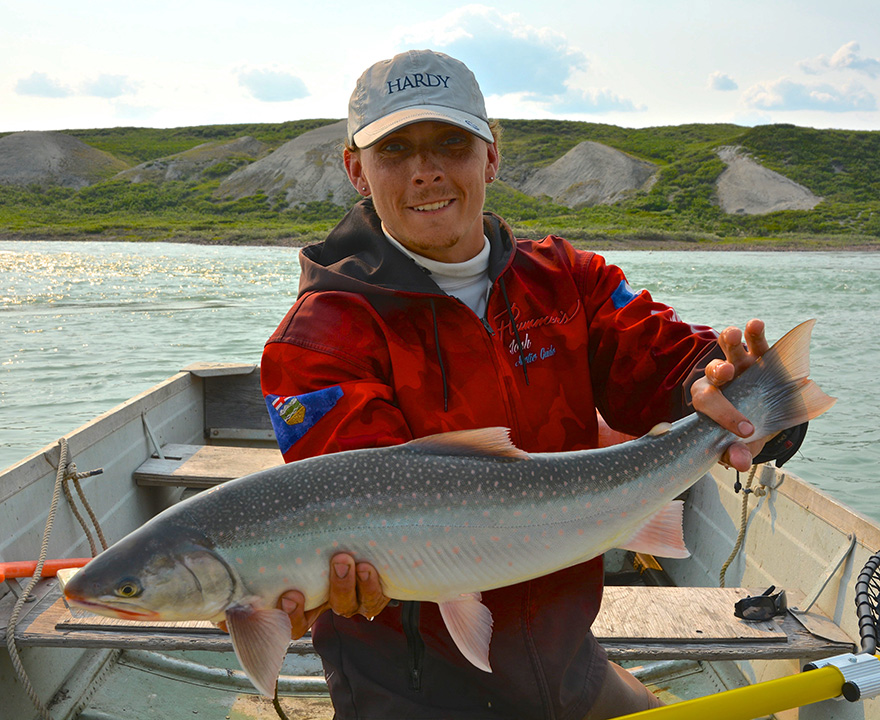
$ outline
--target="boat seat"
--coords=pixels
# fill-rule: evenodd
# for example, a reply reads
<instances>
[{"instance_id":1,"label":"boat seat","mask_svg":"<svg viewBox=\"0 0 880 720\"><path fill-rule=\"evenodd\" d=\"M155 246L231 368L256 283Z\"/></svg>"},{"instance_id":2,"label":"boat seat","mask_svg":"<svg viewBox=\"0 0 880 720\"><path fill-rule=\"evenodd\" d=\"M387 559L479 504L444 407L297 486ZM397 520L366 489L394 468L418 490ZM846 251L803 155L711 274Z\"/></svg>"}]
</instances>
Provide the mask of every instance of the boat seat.
<instances>
[{"instance_id":1,"label":"boat seat","mask_svg":"<svg viewBox=\"0 0 880 720\"><path fill-rule=\"evenodd\" d=\"M755 592L741 588L652 587L607 586L601 611L593 626L593 632L614 661L678 659L706 660L786 659L813 660L855 651L855 644L839 627L822 615L799 612L800 621L792 613L766 622L748 623L734 617L733 608L735 601ZM232 651L230 637L207 622L144 623L101 617L67 609L55 580L45 580L56 585L19 626L15 635L21 646L35 646L137 648L157 651L186 650ZM313 654L308 638L291 643L289 653ZM4 614L0 601L0 626Z\"/></svg>"},{"instance_id":2,"label":"boat seat","mask_svg":"<svg viewBox=\"0 0 880 720\"><path fill-rule=\"evenodd\" d=\"M278 448L262 447L234 447L215 445L197 445L169 444L162 447L163 459L156 454L142 464L132 474L138 485L147 486L180 486L190 488L205 488L258 471L284 464L283 458Z\"/></svg>"}]
</instances>

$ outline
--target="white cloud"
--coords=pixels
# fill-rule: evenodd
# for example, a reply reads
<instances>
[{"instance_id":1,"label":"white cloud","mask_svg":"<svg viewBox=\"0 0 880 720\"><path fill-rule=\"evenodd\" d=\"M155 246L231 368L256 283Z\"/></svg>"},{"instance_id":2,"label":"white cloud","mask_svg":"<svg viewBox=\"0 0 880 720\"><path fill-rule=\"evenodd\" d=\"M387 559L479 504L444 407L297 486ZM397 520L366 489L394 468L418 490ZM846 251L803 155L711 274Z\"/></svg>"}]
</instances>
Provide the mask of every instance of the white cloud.
<instances>
[{"instance_id":1,"label":"white cloud","mask_svg":"<svg viewBox=\"0 0 880 720\"><path fill-rule=\"evenodd\" d=\"M713 90L722 91L733 91L738 89L738 84L728 75L719 71L712 72L708 79L708 87Z\"/></svg>"},{"instance_id":2,"label":"white cloud","mask_svg":"<svg viewBox=\"0 0 880 720\"><path fill-rule=\"evenodd\" d=\"M497 9L481 5L468 5L449 12L437 21L411 28L402 41L400 49L429 47L460 59L474 72L485 96L518 95L522 101L541 104L545 111L557 113L590 113L641 110L631 100L621 97L608 89L574 87L574 74L582 74L590 67L587 56L571 44L563 34L550 29L527 25L518 14L504 14Z\"/></svg>"},{"instance_id":3,"label":"white cloud","mask_svg":"<svg viewBox=\"0 0 880 720\"><path fill-rule=\"evenodd\" d=\"M46 73L34 71L30 76L18 80L15 87L15 92L20 95L34 96L48 98L64 98L69 96L73 93L70 88L51 78Z\"/></svg>"},{"instance_id":4,"label":"white cloud","mask_svg":"<svg viewBox=\"0 0 880 720\"><path fill-rule=\"evenodd\" d=\"M800 62L799 67L806 73L814 75L834 70L851 70L864 73L875 80L880 74L880 59L861 56L859 44L854 40L840 47L830 58L824 55Z\"/></svg>"},{"instance_id":5,"label":"white cloud","mask_svg":"<svg viewBox=\"0 0 880 720\"><path fill-rule=\"evenodd\" d=\"M95 79L85 82L82 87L82 94L92 96L108 99L116 98L128 94L134 93L136 89L136 85L130 82L126 76L122 75L114 75L102 74Z\"/></svg>"},{"instance_id":6,"label":"white cloud","mask_svg":"<svg viewBox=\"0 0 880 720\"><path fill-rule=\"evenodd\" d=\"M873 111L877 109L876 97L860 85L848 85L841 89L827 84L815 85L806 85L784 77L776 81L758 84L746 91L744 98L746 105L752 108L764 110L781 110L786 111L815 110L829 112Z\"/></svg>"},{"instance_id":7,"label":"white cloud","mask_svg":"<svg viewBox=\"0 0 880 720\"><path fill-rule=\"evenodd\" d=\"M255 69L238 73L239 84L247 89L255 99L265 102L284 102L308 97L309 93L304 83L301 79L285 71Z\"/></svg>"}]
</instances>

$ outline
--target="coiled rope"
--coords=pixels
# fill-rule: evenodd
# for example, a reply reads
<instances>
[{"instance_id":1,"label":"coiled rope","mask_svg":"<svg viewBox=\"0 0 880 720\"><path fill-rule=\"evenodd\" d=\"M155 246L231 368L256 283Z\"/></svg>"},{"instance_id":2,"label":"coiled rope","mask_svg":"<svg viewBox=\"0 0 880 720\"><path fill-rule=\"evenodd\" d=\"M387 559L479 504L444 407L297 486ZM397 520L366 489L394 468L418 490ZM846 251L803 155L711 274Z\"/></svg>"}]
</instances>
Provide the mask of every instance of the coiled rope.
<instances>
[{"instance_id":1,"label":"coiled rope","mask_svg":"<svg viewBox=\"0 0 880 720\"><path fill-rule=\"evenodd\" d=\"M22 686L43 720L52 720L51 715L36 693L23 666L15 638L15 630L24 606L41 577L44 564L47 558L49 542L62 489L74 514L85 532L92 550L92 556L97 555L97 549L83 518L75 507L68 485L71 480L94 526L102 547L106 550L107 544L96 516L85 496L78 480L103 472L99 470L77 473L75 463L68 464L68 447L66 438L59 439L60 451L52 499L43 535L40 553L34 572L25 588L15 603L6 631L6 642L12 664Z\"/></svg>"},{"instance_id":2,"label":"coiled rope","mask_svg":"<svg viewBox=\"0 0 880 720\"><path fill-rule=\"evenodd\" d=\"M722 566L719 577L720 587L725 587L725 578L727 570L737 555L741 547L745 537L747 526L749 496L754 493L757 496L763 496L767 491L762 487L752 490L751 486L757 471L758 465L752 466L743 491L741 517L739 533L734 547L726 562ZM739 484L739 472L737 472L737 484Z\"/></svg>"}]
</instances>

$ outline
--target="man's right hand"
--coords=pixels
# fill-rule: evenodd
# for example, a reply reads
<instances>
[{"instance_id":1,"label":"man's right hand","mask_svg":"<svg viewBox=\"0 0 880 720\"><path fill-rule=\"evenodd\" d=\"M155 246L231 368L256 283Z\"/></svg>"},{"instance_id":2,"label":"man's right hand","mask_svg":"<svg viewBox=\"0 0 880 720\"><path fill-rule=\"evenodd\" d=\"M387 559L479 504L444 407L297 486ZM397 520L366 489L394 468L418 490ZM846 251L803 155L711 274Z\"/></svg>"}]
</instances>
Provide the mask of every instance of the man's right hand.
<instances>
[{"instance_id":1,"label":"man's right hand","mask_svg":"<svg viewBox=\"0 0 880 720\"><path fill-rule=\"evenodd\" d=\"M390 600L383 592L377 571L369 562L356 563L353 557L345 553L340 553L332 557L330 564L330 586L328 602L304 612L304 596L298 590L288 590L279 597L278 607L289 615L291 623L291 638L297 639L303 636L311 627L319 615L328 609L343 617L349 617L359 614L371 619L385 608Z\"/></svg>"}]
</instances>

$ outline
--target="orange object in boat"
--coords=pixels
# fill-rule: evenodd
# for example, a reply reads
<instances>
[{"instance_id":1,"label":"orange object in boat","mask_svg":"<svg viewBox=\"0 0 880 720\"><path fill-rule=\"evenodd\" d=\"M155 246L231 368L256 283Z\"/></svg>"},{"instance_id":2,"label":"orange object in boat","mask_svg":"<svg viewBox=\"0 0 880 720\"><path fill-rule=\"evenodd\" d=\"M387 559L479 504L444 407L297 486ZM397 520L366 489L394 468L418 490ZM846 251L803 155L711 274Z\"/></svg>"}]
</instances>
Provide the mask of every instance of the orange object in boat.
<instances>
[{"instance_id":1,"label":"orange object in boat","mask_svg":"<svg viewBox=\"0 0 880 720\"><path fill-rule=\"evenodd\" d=\"M8 578L17 578L32 577L37 565L37 561L14 561L0 563L0 584ZM41 576L46 577L55 576L58 570L68 568L79 568L87 564L92 558L73 558L46 560L43 566Z\"/></svg>"}]
</instances>

